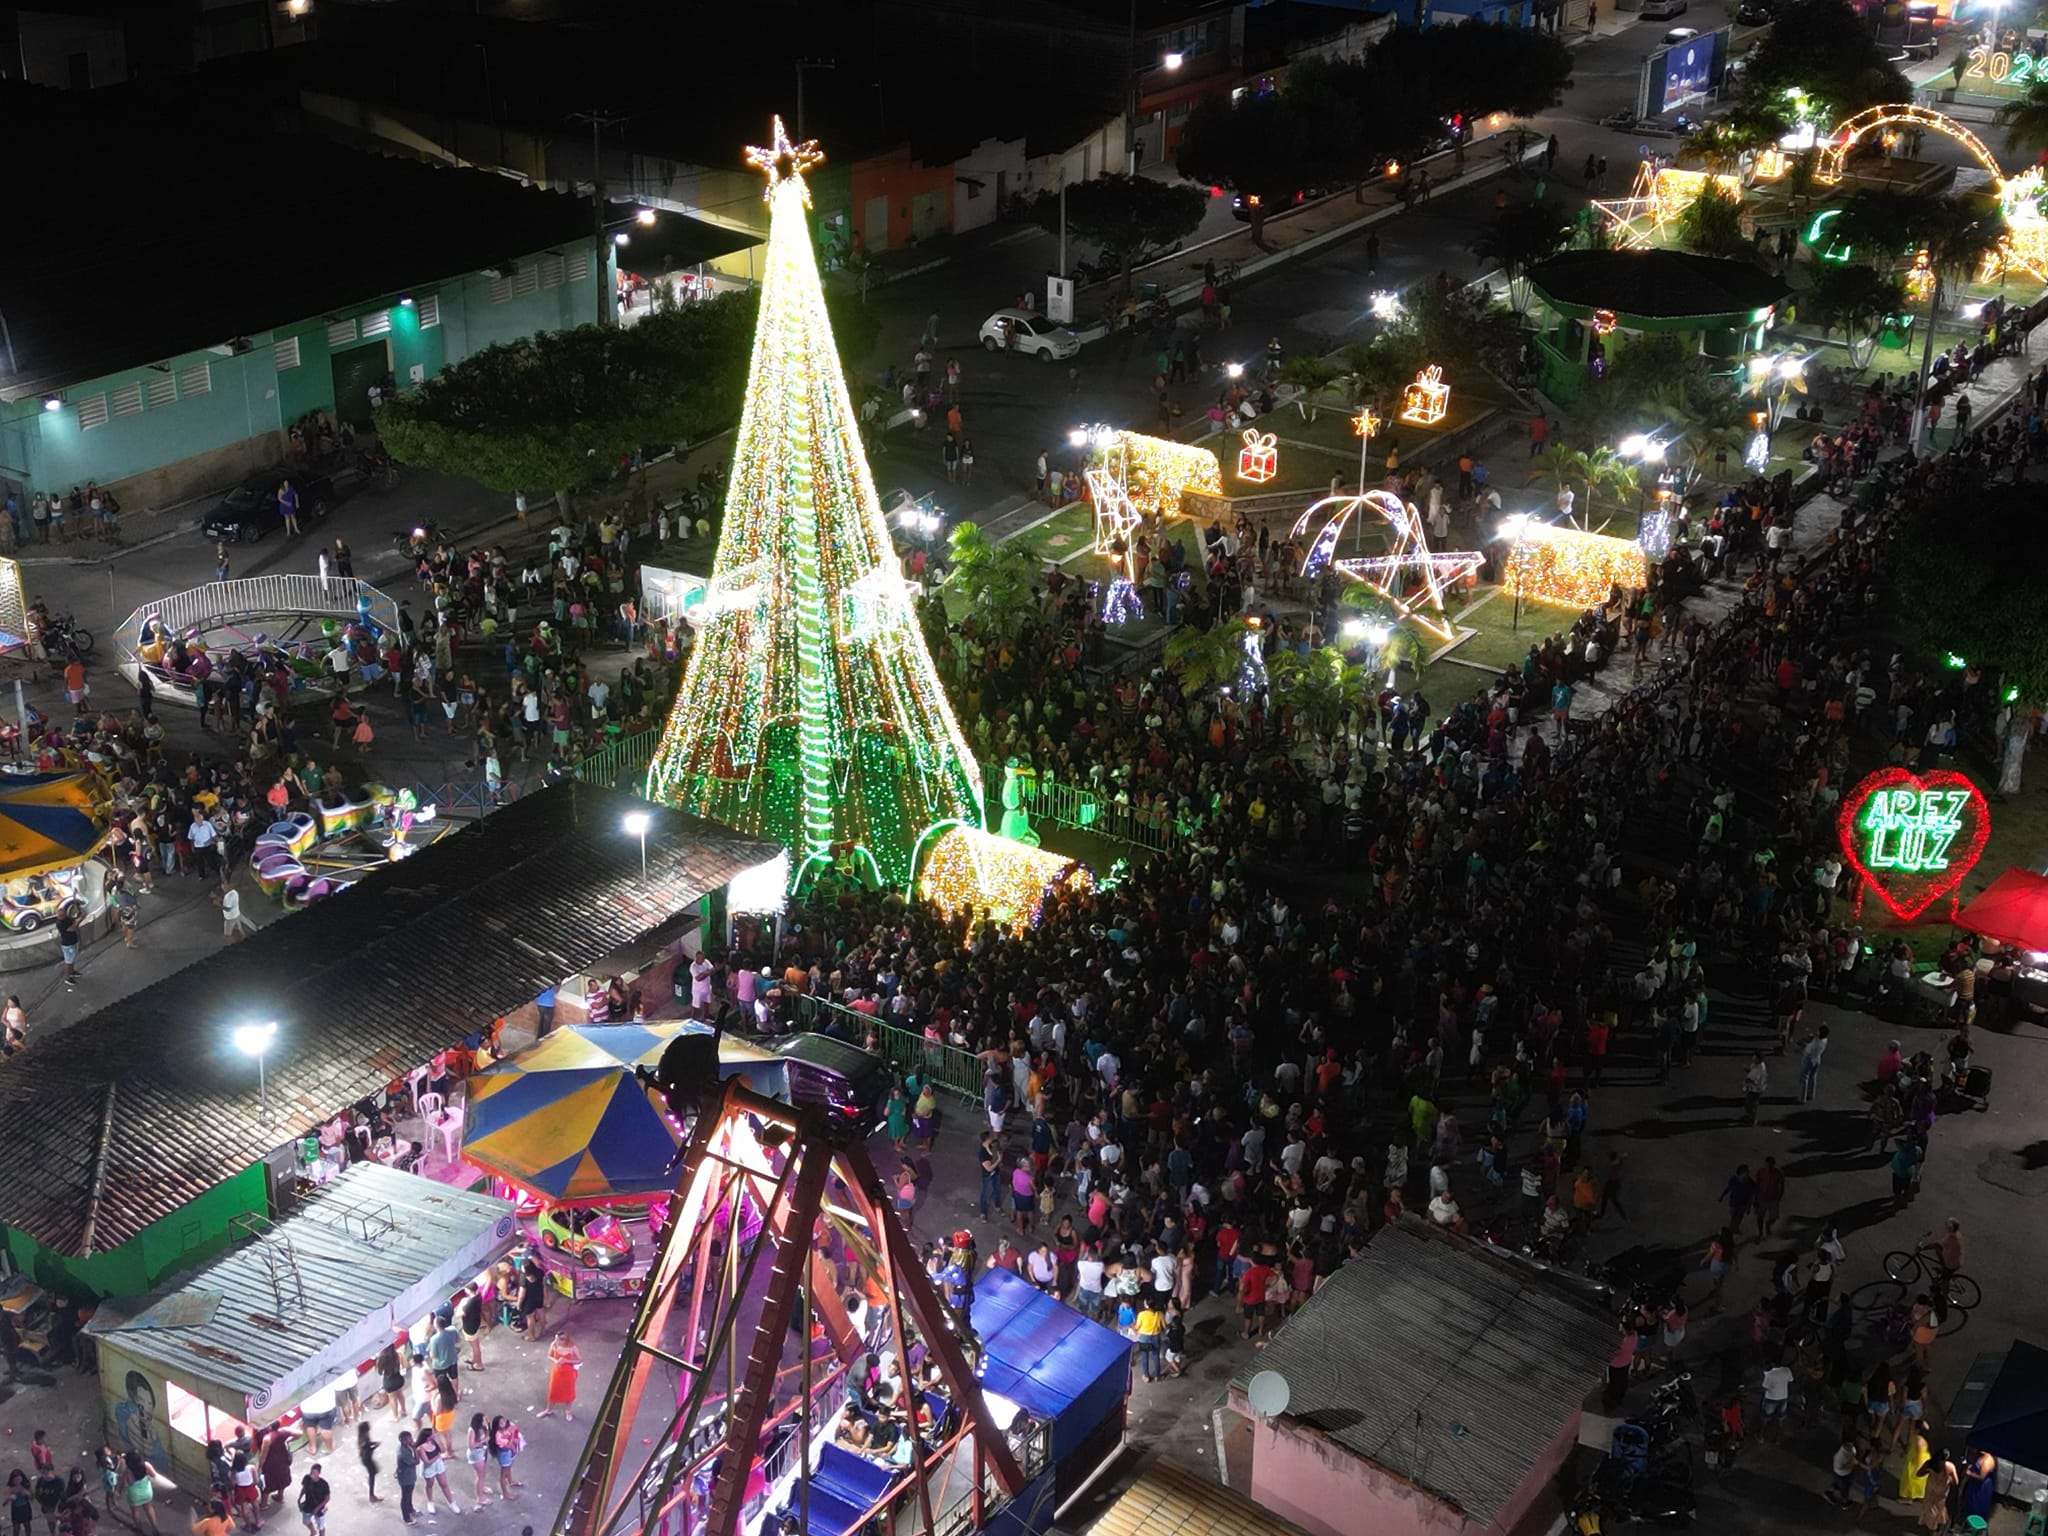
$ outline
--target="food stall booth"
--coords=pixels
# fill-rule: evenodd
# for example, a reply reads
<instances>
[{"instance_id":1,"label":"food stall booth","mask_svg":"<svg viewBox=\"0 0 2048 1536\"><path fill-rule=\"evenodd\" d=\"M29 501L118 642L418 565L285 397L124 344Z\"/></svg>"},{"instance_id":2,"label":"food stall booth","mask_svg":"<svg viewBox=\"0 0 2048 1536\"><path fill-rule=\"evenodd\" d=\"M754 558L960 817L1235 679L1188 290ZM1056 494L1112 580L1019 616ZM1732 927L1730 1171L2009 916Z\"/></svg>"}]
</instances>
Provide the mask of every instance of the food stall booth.
<instances>
[{"instance_id":1,"label":"food stall booth","mask_svg":"<svg viewBox=\"0 0 2048 1536\"><path fill-rule=\"evenodd\" d=\"M129 1305L105 1303L87 1329L97 1342L108 1441L118 1453L133 1450L188 1489L208 1487L207 1440L231 1441L240 1428L255 1432L292 1417L301 1401L330 1393L378 1354L401 1331L412 1331L460 1285L479 1278L520 1240L511 1202L438 1184L371 1162L355 1164L279 1219L240 1218L241 1239L225 1253Z\"/></svg>"}]
</instances>

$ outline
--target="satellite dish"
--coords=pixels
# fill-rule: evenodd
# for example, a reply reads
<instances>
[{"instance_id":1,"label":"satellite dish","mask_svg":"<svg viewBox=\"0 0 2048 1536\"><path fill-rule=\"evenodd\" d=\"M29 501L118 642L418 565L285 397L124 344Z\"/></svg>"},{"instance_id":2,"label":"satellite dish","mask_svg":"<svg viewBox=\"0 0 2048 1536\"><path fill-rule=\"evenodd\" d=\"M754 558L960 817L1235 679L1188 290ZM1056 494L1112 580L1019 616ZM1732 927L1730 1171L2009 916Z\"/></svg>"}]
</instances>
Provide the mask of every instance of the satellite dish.
<instances>
[{"instance_id":1,"label":"satellite dish","mask_svg":"<svg viewBox=\"0 0 2048 1536\"><path fill-rule=\"evenodd\" d=\"M1291 1399L1291 1386L1283 1374L1273 1370L1262 1370L1254 1375L1247 1384L1246 1395L1251 1408L1264 1419L1285 1413Z\"/></svg>"}]
</instances>

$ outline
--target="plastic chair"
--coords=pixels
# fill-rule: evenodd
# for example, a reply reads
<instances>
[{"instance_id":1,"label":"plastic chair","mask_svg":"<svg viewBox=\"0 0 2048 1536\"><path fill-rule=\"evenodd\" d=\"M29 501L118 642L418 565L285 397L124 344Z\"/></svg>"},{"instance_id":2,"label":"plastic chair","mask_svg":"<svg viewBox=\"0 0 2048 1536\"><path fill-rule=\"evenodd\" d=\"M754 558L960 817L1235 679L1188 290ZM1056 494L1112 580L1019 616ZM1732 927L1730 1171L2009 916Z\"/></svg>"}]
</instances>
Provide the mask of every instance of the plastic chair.
<instances>
[{"instance_id":1,"label":"plastic chair","mask_svg":"<svg viewBox=\"0 0 2048 1536\"><path fill-rule=\"evenodd\" d=\"M406 1075L410 1095L416 1107L425 1084L432 1075L431 1065L419 1067Z\"/></svg>"},{"instance_id":2,"label":"plastic chair","mask_svg":"<svg viewBox=\"0 0 2048 1536\"><path fill-rule=\"evenodd\" d=\"M2048 1536L2048 1488L2036 1492L2033 1497L2023 1531L2023 1536Z\"/></svg>"},{"instance_id":3,"label":"plastic chair","mask_svg":"<svg viewBox=\"0 0 2048 1536\"><path fill-rule=\"evenodd\" d=\"M464 1116L461 1106L444 1111L432 1124L442 1143L445 1161L452 1163L457 1159L457 1151L464 1125Z\"/></svg>"},{"instance_id":4,"label":"plastic chair","mask_svg":"<svg viewBox=\"0 0 2048 1536\"><path fill-rule=\"evenodd\" d=\"M416 1104L423 1121L430 1126L445 1108L444 1096L438 1093L427 1092L416 1095Z\"/></svg>"}]
</instances>

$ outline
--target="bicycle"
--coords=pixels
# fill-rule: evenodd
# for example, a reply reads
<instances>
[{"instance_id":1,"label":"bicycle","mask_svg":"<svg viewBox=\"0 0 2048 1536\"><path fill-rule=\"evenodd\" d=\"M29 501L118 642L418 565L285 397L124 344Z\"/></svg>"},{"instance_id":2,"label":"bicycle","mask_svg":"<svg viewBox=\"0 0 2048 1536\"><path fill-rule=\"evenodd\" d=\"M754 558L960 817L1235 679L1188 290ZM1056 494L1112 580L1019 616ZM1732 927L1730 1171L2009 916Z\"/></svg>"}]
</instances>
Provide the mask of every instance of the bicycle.
<instances>
[{"instance_id":1,"label":"bicycle","mask_svg":"<svg viewBox=\"0 0 2048 1536\"><path fill-rule=\"evenodd\" d=\"M1936 1293L1937 1302L1945 1300L1948 1307L1968 1312L1981 1303L1981 1288L1973 1278L1960 1271L1947 1271L1940 1265L1938 1249L1931 1243L1923 1243L1910 1250L1896 1250L1885 1255L1884 1268L1887 1278L1911 1288L1925 1278L1931 1293Z\"/></svg>"}]
</instances>

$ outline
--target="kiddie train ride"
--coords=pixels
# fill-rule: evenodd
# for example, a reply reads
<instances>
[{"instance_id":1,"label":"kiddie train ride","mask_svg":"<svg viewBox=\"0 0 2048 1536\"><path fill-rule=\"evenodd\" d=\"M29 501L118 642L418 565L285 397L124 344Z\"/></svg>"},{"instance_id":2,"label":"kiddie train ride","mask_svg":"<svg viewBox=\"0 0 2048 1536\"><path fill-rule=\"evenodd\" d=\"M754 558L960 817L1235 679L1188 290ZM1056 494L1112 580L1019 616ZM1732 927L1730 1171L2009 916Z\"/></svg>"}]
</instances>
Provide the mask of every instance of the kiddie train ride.
<instances>
[{"instance_id":1,"label":"kiddie train ride","mask_svg":"<svg viewBox=\"0 0 2048 1536\"><path fill-rule=\"evenodd\" d=\"M353 794L322 793L314 798L310 811L293 812L272 823L255 841L250 863L260 889L290 910L299 910L345 888L375 870L403 858L436 839L447 825L438 821L434 804L421 805L414 791L371 782Z\"/></svg>"}]
</instances>

